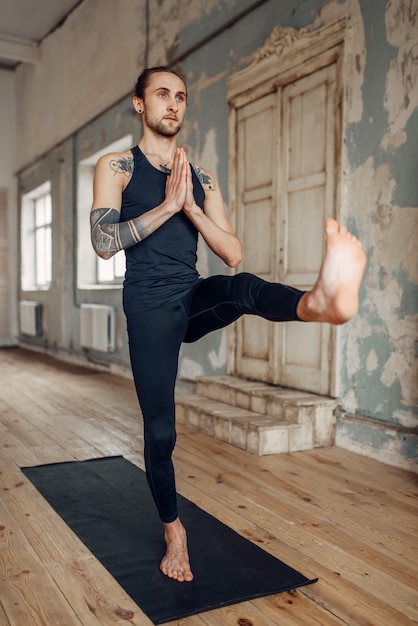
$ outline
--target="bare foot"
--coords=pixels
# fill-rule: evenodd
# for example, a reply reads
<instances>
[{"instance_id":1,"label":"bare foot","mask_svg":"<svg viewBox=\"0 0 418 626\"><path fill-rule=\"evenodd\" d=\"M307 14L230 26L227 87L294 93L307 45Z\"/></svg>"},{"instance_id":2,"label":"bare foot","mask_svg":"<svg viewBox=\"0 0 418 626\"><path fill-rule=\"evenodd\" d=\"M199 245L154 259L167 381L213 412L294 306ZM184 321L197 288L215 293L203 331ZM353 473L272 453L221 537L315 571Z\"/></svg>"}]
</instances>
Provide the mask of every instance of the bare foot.
<instances>
[{"instance_id":1,"label":"bare foot","mask_svg":"<svg viewBox=\"0 0 418 626\"><path fill-rule=\"evenodd\" d=\"M189 582L193 580L193 576L190 567L187 544L186 532L178 517L173 523L164 524L164 536L167 547L166 553L160 564L160 569L162 573L179 582Z\"/></svg>"},{"instance_id":2,"label":"bare foot","mask_svg":"<svg viewBox=\"0 0 418 626\"><path fill-rule=\"evenodd\" d=\"M358 294L366 262L366 256L358 239L348 232L344 226L340 226L334 219L327 219L325 223L326 239L325 254L316 284L311 291L304 294L298 303L297 314L302 321L326 322L337 325L345 323L358 312Z\"/></svg>"}]
</instances>

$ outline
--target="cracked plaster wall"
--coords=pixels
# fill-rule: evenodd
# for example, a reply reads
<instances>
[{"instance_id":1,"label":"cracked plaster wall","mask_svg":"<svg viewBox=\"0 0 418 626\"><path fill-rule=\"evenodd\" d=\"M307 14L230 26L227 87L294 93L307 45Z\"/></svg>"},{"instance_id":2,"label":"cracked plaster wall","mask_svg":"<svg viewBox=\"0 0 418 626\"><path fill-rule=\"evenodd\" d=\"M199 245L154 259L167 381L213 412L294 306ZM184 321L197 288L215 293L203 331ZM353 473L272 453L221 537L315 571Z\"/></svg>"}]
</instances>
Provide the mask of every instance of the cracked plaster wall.
<instances>
[{"instance_id":1,"label":"cracked plaster wall","mask_svg":"<svg viewBox=\"0 0 418 626\"><path fill-rule=\"evenodd\" d=\"M338 423L336 443L383 461L415 470L418 457L417 435L418 431L418 351L417 347L418 297L417 279L418 193L416 178L418 135L418 0L389 0L385 2L348 1L344 3L332 2L324 5L317 19L328 21L338 15L342 5L348 8L353 26L348 53L354 60L352 80L345 83L344 144L342 159L341 210L349 227L360 236L368 255L368 263L362 287L360 314L341 331L340 378L340 403L348 418ZM362 422L356 418L372 418Z\"/></svg>"},{"instance_id":2,"label":"cracked plaster wall","mask_svg":"<svg viewBox=\"0 0 418 626\"><path fill-rule=\"evenodd\" d=\"M418 47L418 3L414 0L388 1L384 11L377 12L371 3L361 2L366 51L361 95L361 116L348 124L346 131L346 158L345 203L349 222L360 235L368 255L368 265L362 290L361 314L349 324L345 333L344 357L342 361L342 399L344 408L351 413L370 417L409 428L416 428L418 424L417 403L417 369L416 336L418 316L417 271L418 194L415 173L417 161L418 109L417 69L416 58Z\"/></svg>"}]
</instances>

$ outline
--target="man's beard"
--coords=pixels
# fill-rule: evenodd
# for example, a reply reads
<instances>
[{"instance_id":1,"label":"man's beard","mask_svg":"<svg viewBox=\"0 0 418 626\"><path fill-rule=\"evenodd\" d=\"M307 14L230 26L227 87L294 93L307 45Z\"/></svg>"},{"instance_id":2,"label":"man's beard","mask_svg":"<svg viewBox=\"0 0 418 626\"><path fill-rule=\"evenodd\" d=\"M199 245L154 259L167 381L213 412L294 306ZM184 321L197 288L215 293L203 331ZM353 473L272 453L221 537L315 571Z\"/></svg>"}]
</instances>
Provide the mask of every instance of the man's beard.
<instances>
[{"instance_id":1,"label":"man's beard","mask_svg":"<svg viewBox=\"0 0 418 626\"><path fill-rule=\"evenodd\" d=\"M178 122L178 127L170 127L165 125L163 120L161 121L157 121L151 117L146 114L144 116L144 121L147 126L156 133L162 136L168 137L175 136L181 130L182 124Z\"/></svg>"}]
</instances>

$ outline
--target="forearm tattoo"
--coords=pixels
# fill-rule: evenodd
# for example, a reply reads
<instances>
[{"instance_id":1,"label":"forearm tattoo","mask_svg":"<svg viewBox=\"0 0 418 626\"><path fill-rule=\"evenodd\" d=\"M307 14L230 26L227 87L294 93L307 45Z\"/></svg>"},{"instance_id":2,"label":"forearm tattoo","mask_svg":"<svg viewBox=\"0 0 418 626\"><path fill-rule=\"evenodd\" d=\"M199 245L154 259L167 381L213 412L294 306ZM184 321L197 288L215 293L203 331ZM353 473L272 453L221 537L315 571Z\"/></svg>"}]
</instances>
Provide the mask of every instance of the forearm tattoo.
<instances>
[{"instance_id":1,"label":"forearm tattoo","mask_svg":"<svg viewBox=\"0 0 418 626\"><path fill-rule=\"evenodd\" d=\"M104 258L109 258L119 251L130 247L140 242L149 234L144 226L140 217L124 222L120 222L120 214L116 209L110 208L98 208L91 211L90 218L92 243L95 250L98 255Z\"/></svg>"},{"instance_id":2,"label":"forearm tattoo","mask_svg":"<svg viewBox=\"0 0 418 626\"><path fill-rule=\"evenodd\" d=\"M215 191L216 189L215 181L213 179L210 175L197 166L193 166L196 174L203 187L210 191Z\"/></svg>"}]
</instances>

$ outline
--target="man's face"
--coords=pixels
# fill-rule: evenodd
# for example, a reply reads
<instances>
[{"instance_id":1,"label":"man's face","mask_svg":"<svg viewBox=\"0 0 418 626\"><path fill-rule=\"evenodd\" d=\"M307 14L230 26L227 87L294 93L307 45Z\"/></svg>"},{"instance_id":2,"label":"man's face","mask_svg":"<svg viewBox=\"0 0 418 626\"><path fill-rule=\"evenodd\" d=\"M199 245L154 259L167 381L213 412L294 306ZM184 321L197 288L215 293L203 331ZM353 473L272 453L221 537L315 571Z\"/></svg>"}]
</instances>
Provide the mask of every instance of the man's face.
<instances>
[{"instance_id":1,"label":"man's face","mask_svg":"<svg viewBox=\"0 0 418 626\"><path fill-rule=\"evenodd\" d=\"M159 135L170 137L176 135L180 130L182 126L186 110L187 97L185 85L181 79L174 74L163 72L159 72L152 75L149 83L145 90L145 97L143 103L144 115L143 120L145 125Z\"/></svg>"}]
</instances>

